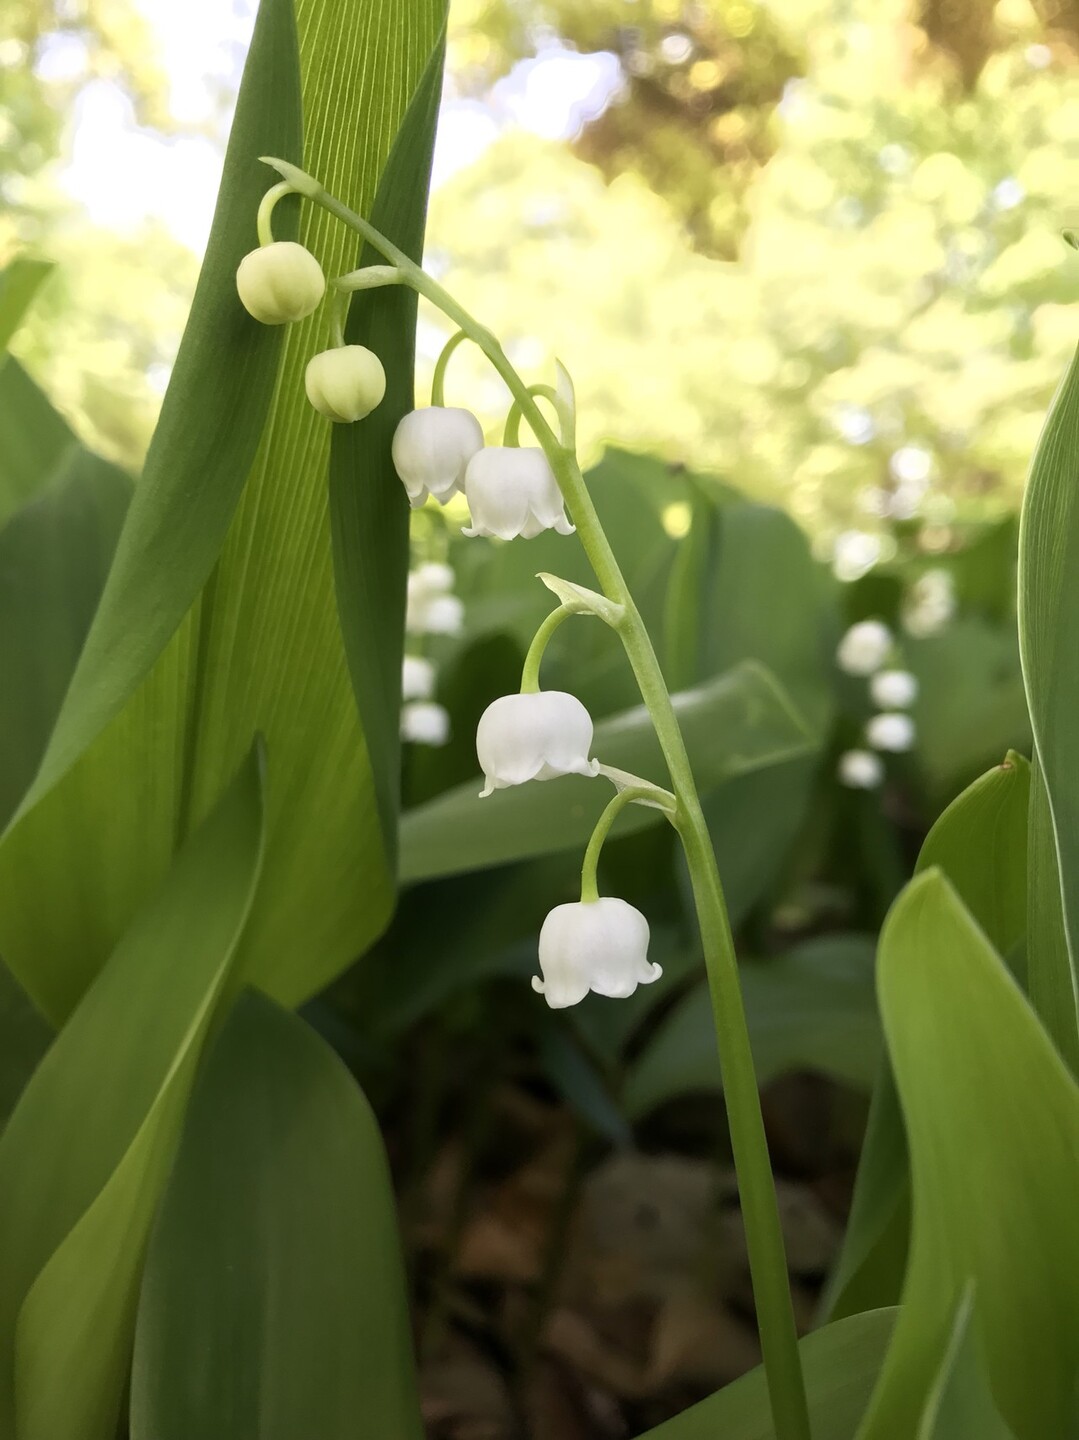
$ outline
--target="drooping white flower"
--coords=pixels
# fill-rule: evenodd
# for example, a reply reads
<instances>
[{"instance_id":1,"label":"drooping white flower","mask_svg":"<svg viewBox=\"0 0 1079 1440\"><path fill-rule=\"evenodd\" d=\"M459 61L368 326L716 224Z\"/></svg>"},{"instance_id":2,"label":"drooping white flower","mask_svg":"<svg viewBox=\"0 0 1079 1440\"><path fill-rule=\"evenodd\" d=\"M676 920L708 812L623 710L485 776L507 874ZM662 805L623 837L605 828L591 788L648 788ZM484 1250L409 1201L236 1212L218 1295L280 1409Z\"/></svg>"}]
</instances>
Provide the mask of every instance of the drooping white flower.
<instances>
[{"instance_id":1,"label":"drooping white flower","mask_svg":"<svg viewBox=\"0 0 1079 1440\"><path fill-rule=\"evenodd\" d=\"M436 675L434 664L422 657L404 655L402 665L402 697L404 701L419 700L428 700L433 695Z\"/></svg>"},{"instance_id":2,"label":"drooping white flower","mask_svg":"<svg viewBox=\"0 0 1079 1440\"><path fill-rule=\"evenodd\" d=\"M303 246L293 241L278 241L256 249L242 259L237 270L236 285L241 302L254 318L264 324L279 325L304 318L316 309L325 292L325 279L319 261Z\"/></svg>"},{"instance_id":3,"label":"drooping white flower","mask_svg":"<svg viewBox=\"0 0 1079 1440\"><path fill-rule=\"evenodd\" d=\"M634 993L638 985L652 983L662 975L662 966L648 961L649 925L643 913L617 897L557 905L546 917L539 936L539 961L543 979L533 977L533 989L544 996L550 1008L562 1008L578 1003L590 991L609 997L624 998Z\"/></svg>"},{"instance_id":4,"label":"drooping white flower","mask_svg":"<svg viewBox=\"0 0 1079 1440\"><path fill-rule=\"evenodd\" d=\"M593 723L585 707L576 697L560 690L503 696L490 704L481 717L477 732L477 756L486 781L482 796L490 795L496 789L573 773L589 776L597 774L599 762L589 758L593 737Z\"/></svg>"},{"instance_id":5,"label":"drooping white flower","mask_svg":"<svg viewBox=\"0 0 1079 1440\"><path fill-rule=\"evenodd\" d=\"M866 789L876 788L883 780L884 768L880 757L871 751L860 749L855 749L842 753L838 763L838 775L841 783L851 788Z\"/></svg>"},{"instance_id":6,"label":"drooping white flower","mask_svg":"<svg viewBox=\"0 0 1079 1440\"><path fill-rule=\"evenodd\" d=\"M394 465L413 507L422 506L429 496L443 504L463 487L466 467L484 445L482 428L473 413L461 408L432 406L407 413L398 424L392 443L391 452Z\"/></svg>"},{"instance_id":7,"label":"drooping white flower","mask_svg":"<svg viewBox=\"0 0 1079 1440\"><path fill-rule=\"evenodd\" d=\"M907 671L896 669L881 671L872 677L869 687L871 696L875 704L883 710L897 710L906 708L913 704L918 694L918 682L915 676Z\"/></svg>"},{"instance_id":8,"label":"drooping white flower","mask_svg":"<svg viewBox=\"0 0 1079 1440\"><path fill-rule=\"evenodd\" d=\"M381 361L372 351L361 345L344 345L318 353L309 360L305 373L305 388L309 401L317 411L336 423L352 423L366 417L380 404L385 394L386 376Z\"/></svg>"},{"instance_id":9,"label":"drooping white flower","mask_svg":"<svg viewBox=\"0 0 1079 1440\"><path fill-rule=\"evenodd\" d=\"M407 584L406 631L411 634L458 635L463 627L464 607L460 599L450 593L455 577L451 566L439 562L426 562L409 574Z\"/></svg>"},{"instance_id":10,"label":"drooping white flower","mask_svg":"<svg viewBox=\"0 0 1079 1440\"><path fill-rule=\"evenodd\" d=\"M405 741L432 746L442 746L448 741L450 733L450 717L446 708L436 702L417 700L404 705L401 714L401 736Z\"/></svg>"},{"instance_id":11,"label":"drooping white flower","mask_svg":"<svg viewBox=\"0 0 1079 1440\"><path fill-rule=\"evenodd\" d=\"M842 638L837 650L837 661L841 669L852 675L869 675L879 669L884 663L892 647L893 637L888 627L878 620L865 620L857 623L849 628Z\"/></svg>"},{"instance_id":12,"label":"drooping white flower","mask_svg":"<svg viewBox=\"0 0 1079 1440\"><path fill-rule=\"evenodd\" d=\"M869 743L874 749L898 753L910 750L913 745L916 733L914 722L908 714L900 712L885 712L872 717L866 727L866 737Z\"/></svg>"},{"instance_id":13,"label":"drooping white flower","mask_svg":"<svg viewBox=\"0 0 1079 1440\"><path fill-rule=\"evenodd\" d=\"M543 451L536 447L489 447L478 452L469 462L465 474L464 487L471 514L471 526L464 529L465 536L497 537L506 541L516 537L531 538L549 528L567 536L575 530L567 518L558 484Z\"/></svg>"}]
</instances>

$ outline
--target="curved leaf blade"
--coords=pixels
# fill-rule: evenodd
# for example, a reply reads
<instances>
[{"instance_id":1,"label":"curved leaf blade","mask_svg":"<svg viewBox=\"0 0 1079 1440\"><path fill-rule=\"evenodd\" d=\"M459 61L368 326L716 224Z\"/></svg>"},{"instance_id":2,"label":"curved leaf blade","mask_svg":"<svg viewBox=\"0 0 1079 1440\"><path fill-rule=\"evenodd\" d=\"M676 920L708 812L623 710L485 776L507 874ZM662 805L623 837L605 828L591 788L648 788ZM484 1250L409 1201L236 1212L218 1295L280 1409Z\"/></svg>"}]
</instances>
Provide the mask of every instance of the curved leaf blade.
<instances>
[{"instance_id":1,"label":"curved leaf blade","mask_svg":"<svg viewBox=\"0 0 1079 1440\"><path fill-rule=\"evenodd\" d=\"M913 1198L911 1255L896 1334L858 1440L889 1440L915 1432L949 1335L956 1306L972 1281L978 1295L975 1332L997 1408L1020 1440L1064 1440L1071 1432L1079 1356L1079 1227L1073 1198L1079 1187L1079 1091L1002 962L942 874L932 868L914 879L897 900L882 930L878 979L882 1016L910 1145Z\"/></svg>"},{"instance_id":2,"label":"curved leaf blade","mask_svg":"<svg viewBox=\"0 0 1079 1440\"><path fill-rule=\"evenodd\" d=\"M323 1440L422 1440L404 1281L390 1178L377 1123L361 1092L338 1058L304 1022L253 991L243 995L214 1047L193 1098L181 1147L150 1248L138 1315L131 1403L131 1440L287 1440L309 1434Z\"/></svg>"},{"instance_id":3,"label":"curved leaf blade","mask_svg":"<svg viewBox=\"0 0 1079 1440\"><path fill-rule=\"evenodd\" d=\"M234 959L258 879L262 853L261 762L253 753L216 810L180 853L162 888L138 916L33 1075L0 1139L0 1431L28 1440L111 1440L127 1369L137 1274L154 1203L164 1181L202 1042Z\"/></svg>"}]
</instances>

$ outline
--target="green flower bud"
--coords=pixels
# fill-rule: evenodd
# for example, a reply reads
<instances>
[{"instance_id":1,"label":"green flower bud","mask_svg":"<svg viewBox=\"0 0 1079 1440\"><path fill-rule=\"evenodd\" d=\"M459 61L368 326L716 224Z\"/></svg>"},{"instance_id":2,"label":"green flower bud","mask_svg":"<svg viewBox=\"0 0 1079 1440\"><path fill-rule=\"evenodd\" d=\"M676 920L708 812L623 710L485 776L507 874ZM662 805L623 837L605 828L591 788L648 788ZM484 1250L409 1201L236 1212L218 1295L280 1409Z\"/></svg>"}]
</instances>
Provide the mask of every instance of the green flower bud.
<instances>
[{"instance_id":1,"label":"green flower bud","mask_svg":"<svg viewBox=\"0 0 1079 1440\"><path fill-rule=\"evenodd\" d=\"M360 345L345 345L316 354L308 363L305 375L305 389L310 402L321 414L338 423L350 423L363 418L377 407L385 394L386 378L382 363L372 351Z\"/></svg>"},{"instance_id":2,"label":"green flower bud","mask_svg":"<svg viewBox=\"0 0 1079 1440\"><path fill-rule=\"evenodd\" d=\"M293 241L277 241L256 249L244 257L237 270L236 283L241 302L253 317L264 324L277 325L302 319L316 309L325 292L325 279L319 262L305 247Z\"/></svg>"}]
</instances>

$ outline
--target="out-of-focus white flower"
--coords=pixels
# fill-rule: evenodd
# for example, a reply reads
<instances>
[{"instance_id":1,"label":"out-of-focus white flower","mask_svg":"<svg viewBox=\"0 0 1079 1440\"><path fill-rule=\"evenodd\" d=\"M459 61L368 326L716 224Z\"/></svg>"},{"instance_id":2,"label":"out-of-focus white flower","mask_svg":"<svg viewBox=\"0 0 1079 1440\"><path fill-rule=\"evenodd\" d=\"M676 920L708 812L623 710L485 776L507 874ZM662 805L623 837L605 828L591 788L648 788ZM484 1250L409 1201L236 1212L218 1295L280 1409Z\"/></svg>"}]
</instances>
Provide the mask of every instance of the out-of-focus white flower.
<instances>
[{"instance_id":1,"label":"out-of-focus white flower","mask_svg":"<svg viewBox=\"0 0 1079 1440\"><path fill-rule=\"evenodd\" d=\"M883 778L884 768L879 756L870 751L859 749L855 749L842 753L838 763L838 775L841 783L851 788L866 789L876 788Z\"/></svg>"},{"instance_id":2,"label":"out-of-focus white flower","mask_svg":"<svg viewBox=\"0 0 1079 1440\"><path fill-rule=\"evenodd\" d=\"M403 657L402 670L402 697L405 701L429 699L433 695L436 674L434 665L425 658L407 655Z\"/></svg>"},{"instance_id":3,"label":"out-of-focus white flower","mask_svg":"<svg viewBox=\"0 0 1079 1440\"><path fill-rule=\"evenodd\" d=\"M868 620L855 623L843 636L837 651L837 661L841 669L852 675L870 675L883 665L892 647L893 641L892 633L886 625L876 620Z\"/></svg>"},{"instance_id":4,"label":"out-of-focus white flower","mask_svg":"<svg viewBox=\"0 0 1079 1440\"><path fill-rule=\"evenodd\" d=\"M461 408L433 406L408 413L400 420L394 435L391 452L394 465L414 508L423 505L429 496L443 504L463 487L465 470L470 460L484 447L482 428L473 413Z\"/></svg>"},{"instance_id":5,"label":"out-of-focus white flower","mask_svg":"<svg viewBox=\"0 0 1079 1440\"><path fill-rule=\"evenodd\" d=\"M596 775L599 762L589 758L593 737L593 723L585 707L575 696L558 690L503 696L491 703L482 715L477 730L477 756L486 781L482 797L496 790L535 779L544 780L567 774Z\"/></svg>"},{"instance_id":6,"label":"out-of-focus white flower","mask_svg":"<svg viewBox=\"0 0 1079 1440\"><path fill-rule=\"evenodd\" d=\"M899 712L885 712L872 717L866 725L866 735L868 742L874 749L892 752L902 752L910 750L914 742L916 732L914 722L908 714Z\"/></svg>"},{"instance_id":7,"label":"out-of-focus white flower","mask_svg":"<svg viewBox=\"0 0 1079 1440\"><path fill-rule=\"evenodd\" d=\"M924 572L912 586L904 606L903 619L904 628L911 634L920 637L931 635L943 628L954 616L957 608L954 581L949 571L937 568Z\"/></svg>"},{"instance_id":8,"label":"out-of-focus white flower","mask_svg":"<svg viewBox=\"0 0 1079 1440\"><path fill-rule=\"evenodd\" d=\"M851 530L843 532L835 539L833 550L833 573L841 582L851 582L868 573L881 559L882 547L879 537L864 531Z\"/></svg>"},{"instance_id":9,"label":"out-of-focus white flower","mask_svg":"<svg viewBox=\"0 0 1079 1440\"><path fill-rule=\"evenodd\" d=\"M466 468L464 487L471 514L471 526L464 529L465 536L495 537L506 540L517 537L532 538L546 529L554 529L561 534L571 534L574 529L567 518L558 484L543 451L536 447L489 447L475 454Z\"/></svg>"},{"instance_id":10,"label":"out-of-focus white flower","mask_svg":"<svg viewBox=\"0 0 1079 1440\"><path fill-rule=\"evenodd\" d=\"M309 401L319 413L337 423L353 423L367 416L380 404L385 394L386 378L381 361L372 351L361 345L344 345L318 353L309 360L305 373L305 388Z\"/></svg>"},{"instance_id":11,"label":"out-of-focus white flower","mask_svg":"<svg viewBox=\"0 0 1079 1440\"><path fill-rule=\"evenodd\" d=\"M464 607L460 599L449 593L455 578L452 566L438 562L426 562L408 575L407 586L406 631L411 634L429 634L458 635L463 627Z\"/></svg>"},{"instance_id":12,"label":"out-of-focus white flower","mask_svg":"<svg viewBox=\"0 0 1079 1440\"><path fill-rule=\"evenodd\" d=\"M907 708L913 704L918 694L918 682L915 676L907 671L897 669L881 671L871 678L869 688L873 702L883 710L898 710Z\"/></svg>"},{"instance_id":13,"label":"out-of-focus white flower","mask_svg":"<svg viewBox=\"0 0 1079 1440\"><path fill-rule=\"evenodd\" d=\"M277 241L252 251L241 260L236 275L237 290L242 304L256 320L269 325L279 325L304 318L316 309L325 292L325 280L319 261L303 246L293 241Z\"/></svg>"},{"instance_id":14,"label":"out-of-focus white flower","mask_svg":"<svg viewBox=\"0 0 1079 1440\"><path fill-rule=\"evenodd\" d=\"M401 736L405 741L432 746L440 746L446 744L450 734L450 717L448 711L440 704L429 701L417 700L404 705L401 714Z\"/></svg>"},{"instance_id":15,"label":"out-of-focus white flower","mask_svg":"<svg viewBox=\"0 0 1079 1440\"><path fill-rule=\"evenodd\" d=\"M652 983L663 973L660 965L648 961L649 925L643 913L617 897L600 899L559 905L546 916L539 938L539 961L543 978L533 977L533 989L544 996L550 1008L562 1008L578 1003L590 991L609 997L624 998L634 993L638 985Z\"/></svg>"}]
</instances>

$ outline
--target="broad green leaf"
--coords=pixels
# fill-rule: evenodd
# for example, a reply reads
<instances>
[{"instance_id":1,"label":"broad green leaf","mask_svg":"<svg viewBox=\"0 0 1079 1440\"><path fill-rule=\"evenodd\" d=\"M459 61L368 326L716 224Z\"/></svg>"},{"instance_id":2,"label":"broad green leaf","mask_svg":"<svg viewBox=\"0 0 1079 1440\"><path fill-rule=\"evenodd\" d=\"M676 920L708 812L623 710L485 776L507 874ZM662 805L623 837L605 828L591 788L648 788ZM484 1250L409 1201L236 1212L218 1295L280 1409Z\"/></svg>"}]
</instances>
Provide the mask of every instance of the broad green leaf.
<instances>
[{"instance_id":1,"label":"broad green leaf","mask_svg":"<svg viewBox=\"0 0 1079 1440\"><path fill-rule=\"evenodd\" d=\"M10 817L34 777L96 607L131 494L131 482L125 473L78 446L68 452L57 478L0 528L0 735L0 825Z\"/></svg>"},{"instance_id":2,"label":"broad green leaf","mask_svg":"<svg viewBox=\"0 0 1079 1440\"><path fill-rule=\"evenodd\" d=\"M787 514L772 507L744 502L721 505L714 519L713 555L702 576L701 604L698 611L700 675L715 674L746 658L758 660L774 673L812 726L819 730L825 725L832 707L831 679L837 631L834 581L812 558L807 537Z\"/></svg>"},{"instance_id":3,"label":"broad green leaf","mask_svg":"<svg viewBox=\"0 0 1079 1440\"><path fill-rule=\"evenodd\" d=\"M620 1107L616 1103L602 1076L562 1017L548 1014L541 1023L539 1059L546 1076L576 1114L600 1136L616 1146L626 1146L631 1143L632 1133Z\"/></svg>"},{"instance_id":4,"label":"broad green leaf","mask_svg":"<svg viewBox=\"0 0 1079 1440\"><path fill-rule=\"evenodd\" d=\"M163 885L137 916L28 1084L0 1140L0 1432L21 1440L112 1440L127 1370L138 1276L153 1211L173 1153L200 1048L229 975L259 876L262 847L261 761L252 753L217 809L180 852Z\"/></svg>"},{"instance_id":5,"label":"broad green leaf","mask_svg":"<svg viewBox=\"0 0 1079 1440\"><path fill-rule=\"evenodd\" d=\"M972 783L938 818L924 842L916 867L918 873L935 866L943 872L1000 954L1014 958L1026 928L1026 873L1027 815L1030 773L1026 759L1010 751L1004 762ZM878 1305L895 1303L899 1298L908 1249L910 1204L909 1166L903 1119L890 1066L885 1059L876 1082L843 1249L822 1308L830 1318Z\"/></svg>"},{"instance_id":6,"label":"broad green leaf","mask_svg":"<svg viewBox=\"0 0 1079 1440\"><path fill-rule=\"evenodd\" d=\"M337 615L326 482L332 426L305 399L302 374L310 355L330 342L330 307L274 337L244 314L234 293L235 262L254 242L257 200L274 177L254 159L262 153L296 154L299 101L291 8L286 0L265 0L247 66L214 234L165 411L194 436L147 469L124 533L108 587L26 813L0 849L0 938L11 965L50 1015L67 1013L139 903L167 868L176 842L211 807L255 732L264 733L275 763L267 804L266 876L244 936L241 964L246 976L287 1004L303 999L366 947L386 922L394 893L369 760L355 705ZM302 0L297 12L307 167L355 209L368 211L383 162L443 20L437 0L406 7L383 0L356 11L342 0ZM296 232L333 276L356 262L356 237L317 207L304 205ZM214 448L214 419L226 405L230 443ZM238 375L248 347L257 347L257 374ZM280 342L280 364L271 405L275 350ZM183 474L202 455L198 476Z\"/></svg>"},{"instance_id":7,"label":"broad green leaf","mask_svg":"<svg viewBox=\"0 0 1079 1440\"><path fill-rule=\"evenodd\" d=\"M973 1330L974 1290L970 1286L959 1303L945 1354L921 1419L916 1440L1014 1440L1014 1436L996 1410L983 1371Z\"/></svg>"},{"instance_id":8,"label":"broad green leaf","mask_svg":"<svg viewBox=\"0 0 1079 1440\"><path fill-rule=\"evenodd\" d=\"M919 696L912 710L918 729L917 760L934 792L950 795L995 763L1010 748L1029 749L1029 722L1013 625L993 625L977 615L957 617L936 634L924 638L904 637L904 652L907 665L919 681Z\"/></svg>"},{"instance_id":9,"label":"broad green leaf","mask_svg":"<svg viewBox=\"0 0 1079 1440\"><path fill-rule=\"evenodd\" d=\"M1055 834L1042 768L1036 754L1031 769L1028 864L1028 920L1026 954L1026 983L1031 1002L1072 1073L1079 1076L1079 979L1070 953L1064 920L1062 892Z\"/></svg>"},{"instance_id":10,"label":"broad green leaf","mask_svg":"<svg viewBox=\"0 0 1079 1440\"><path fill-rule=\"evenodd\" d=\"M80 445L74 433L16 359L9 355L0 358L0 523L4 522L28 500L45 487Z\"/></svg>"},{"instance_id":11,"label":"broad green leaf","mask_svg":"<svg viewBox=\"0 0 1079 1440\"><path fill-rule=\"evenodd\" d=\"M1019 636L1024 680L1040 773L1034 814L1033 895L1047 904L1047 914L1033 932L1038 1002L1070 1064L1076 1061L1076 998L1079 967L1079 727L1075 724L1079 705L1079 357L1077 353L1052 405L1036 449L1021 511L1019 569ZM1062 913L1070 963L1067 968L1053 935L1056 906L1049 891L1054 860L1050 846L1049 823L1062 895Z\"/></svg>"},{"instance_id":12,"label":"broad green leaf","mask_svg":"<svg viewBox=\"0 0 1079 1440\"><path fill-rule=\"evenodd\" d=\"M883 1305L899 1303L909 1247L910 1205L910 1177L905 1131L894 1080L886 1056L882 1058L874 1088L843 1247L821 1302L821 1315L830 1321Z\"/></svg>"},{"instance_id":13,"label":"broad green leaf","mask_svg":"<svg viewBox=\"0 0 1079 1440\"><path fill-rule=\"evenodd\" d=\"M741 978L758 1080L762 1086L777 1075L795 1069L811 1069L856 1086L869 1088L880 1056L880 1037L873 991L872 941L856 936L833 936L805 942L783 957L741 964ZM641 1117L672 1096L690 1091L717 1091L722 1087L707 985L702 982L672 1010L635 1062L627 1078L623 1101L629 1114Z\"/></svg>"},{"instance_id":14,"label":"broad green leaf","mask_svg":"<svg viewBox=\"0 0 1079 1440\"><path fill-rule=\"evenodd\" d=\"M881 933L878 985L883 1022L910 1146L913 1200L910 1262L894 1340L858 1440L887 1440L914 1435L948 1340L957 1305L972 1281L978 1298L973 1330L997 1407L1019 1440L1069 1440L1079 1362L1079 1220L1073 1198L1079 1189L1079 1092L1003 963L940 871L931 868L914 879L896 902Z\"/></svg>"},{"instance_id":15,"label":"broad green leaf","mask_svg":"<svg viewBox=\"0 0 1079 1440\"><path fill-rule=\"evenodd\" d=\"M0 352L5 350L40 288L54 267L51 261L27 256L18 256L0 274Z\"/></svg>"},{"instance_id":16,"label":"broad green leaf","mask_svg":"<svg viewBox=\"0 0 1079 1440\"><path fill-rule=\"evenodd\" d=\"M1011 750L1002 764L980 777L957 797L935 822L917 859L916 874L935 866L942 870L975 920L1001 955L1007 958L1023 939L1027 924L1027 835L1030 794L1030 767L1026 759Z\"/></svg>"},{"instance_id":17,"label":"broad green leaf","mask_svg":"<svg viewBox=\"0 0 1079 1440\"><path fill-rule=\"evenodd\" d=\"M138 1312L131 1403L131 1440L391 1440L422 1440L405 1285L391 1182L377 1122L355 1082L325 1043L301 1020L253 991L242 996L213 1048L194 1093L178 1156L151 1241Z\"/></svg>"},{"instance_id":18,"label":"broad green leaf","mask_svg":"<svg viewBox=\"0 0 1079 1440\"><path fill-rule=\"evenodd\" d=\"M895 1309L880 1309L842 1319L803 1338L799 1343L814 1440L852 1440L881 1364L897 1316ZM670 1420L646 1432L639 1440L775 1440L764 1373L760 1367Z\"/></svg>"},{"instance_id":19,"label":"broad green leaf","mask_svg":"<svg viewBox=\"0 0 1079 1440\"><path fill-rule=\"evenodd\" d=\"M30 1077L53 1039L53 1032L31 1003L5 967L0 964L0 1127L5 1125Z\"/></svg>"},{"instance_id":20,"label":"broad green leaf","mask_svg":"<svg viewBox=\"0 0 1079 1440\"><path fill-rule=\"evenodd\" d=\"M400 801L400 710L406 579L409 556L409 504L391 459L391 442L399 419L414 406L413 383L417 296L409 286L361 292L352 303L345 335L347 343L365 345L381 357L388 378L385 398L366 424L334 427L330 461L330 507L338 613L357 706L367 744L386 855L392 872L396 867L398 810ZM445 43L442 35L432 51L387 162L371 212L371 223L419 264L422 260L430 171L441 90ZM382 261L368 245L360 255L360 265Z\"/></svg>"},{"instance_id":21,"label":"broad green leaf","mask_svg":"<svg viewBox=\"0 0 1079 1440\"><path fill-rule=\"evenodd\" d=\"M572 776L499 791L480 801L480 779L458 787L401 817L402 879L413 880L477 869L585 844L612 791L604 780ZM778 684L761 666L748 662L674 699L700 788L707 793L725 779L806 754L815 743ZM646 708L641 705L596 725L593 753L605 763L664 783L665 769ZM626 834L661 819L655 811L633 806L619 823L615 833Z\"/></svg>"}]
</instances>

